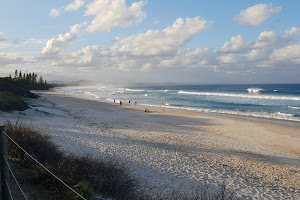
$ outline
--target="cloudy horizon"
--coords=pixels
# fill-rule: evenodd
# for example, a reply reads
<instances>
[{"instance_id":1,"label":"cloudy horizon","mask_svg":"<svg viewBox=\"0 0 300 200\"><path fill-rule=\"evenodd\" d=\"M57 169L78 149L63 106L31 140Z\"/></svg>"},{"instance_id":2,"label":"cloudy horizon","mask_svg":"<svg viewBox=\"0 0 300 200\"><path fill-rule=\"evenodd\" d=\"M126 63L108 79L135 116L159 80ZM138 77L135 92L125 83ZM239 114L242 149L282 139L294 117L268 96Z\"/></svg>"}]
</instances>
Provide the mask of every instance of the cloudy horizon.
<instances>
[{"instance_id":1,"label":"cloudy horizon","mask_svg":"<svg viewBox=\"0 0 300 200\"><path fill-rule=\"evenodd\" d=\"M3 1L1 8L0 45L0 76L7 76L17 69L25 73L32 72L40 74L49 81L66 81L89 80L109 82L180 83L218 84L267 83L299 83L300 69L300 26L297 20L299 14L297 10L298 2L272 1L268 3L262 3L258 1L234 1L230 2L211 1L207 2L189 1L189 3L181 1L160 1L90 0L76 0L37 2L31 1L25 2L13 1Z\"/></svg>"}]
</instances>

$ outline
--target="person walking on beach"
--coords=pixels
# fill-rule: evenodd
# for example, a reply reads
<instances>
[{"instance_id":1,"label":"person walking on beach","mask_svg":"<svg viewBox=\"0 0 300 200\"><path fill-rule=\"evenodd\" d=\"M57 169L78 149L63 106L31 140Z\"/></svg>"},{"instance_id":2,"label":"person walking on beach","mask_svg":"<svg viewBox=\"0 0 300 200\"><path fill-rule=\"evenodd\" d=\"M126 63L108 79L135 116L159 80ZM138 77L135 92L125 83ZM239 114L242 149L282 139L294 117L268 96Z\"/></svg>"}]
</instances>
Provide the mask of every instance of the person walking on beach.
<instances>
[{"instance_id":1,"label":"person walking on beach","mask_svg":"<svg viewBox=\"0 0 300 200\"><path fill-rule=\"evenodd\" d=\"M135 100L135 105L137 105L137 102Z\"/></svg>"},{"instance_id":2,"label":"person walking on beach","mask_svg":"<svg viewBox=\"0 0 300 200\"><path fill-rule=\"evenodd\" d=\"M120 101L120 105L122 106L122 101Z\"/></svg>"}]
</instances>

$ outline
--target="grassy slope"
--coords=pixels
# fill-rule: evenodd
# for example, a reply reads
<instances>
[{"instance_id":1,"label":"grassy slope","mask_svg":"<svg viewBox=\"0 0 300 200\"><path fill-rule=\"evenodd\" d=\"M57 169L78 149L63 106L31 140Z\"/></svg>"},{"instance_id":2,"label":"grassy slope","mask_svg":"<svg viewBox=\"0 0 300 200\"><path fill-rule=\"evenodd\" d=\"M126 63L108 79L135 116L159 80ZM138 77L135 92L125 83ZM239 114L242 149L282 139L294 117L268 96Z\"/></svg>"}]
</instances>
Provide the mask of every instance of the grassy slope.
<instances>
[{"instance_id":1,"label":"grassy slope","mask_svg":"<svg viewBox=\"0 0 300 200\"><path fill-rule=\"evenodd\" d=\"M29 107L27 103L23 100L23 97L37 98L37 95L33 94L30 90L31 89L48 89L51 87L50 85L29 83L29 82L23 79L18 78L16 79L4 78L0 78L0 110L4 111L17 110L24 110L28 108Z\"/></svg>"}]
</instances>

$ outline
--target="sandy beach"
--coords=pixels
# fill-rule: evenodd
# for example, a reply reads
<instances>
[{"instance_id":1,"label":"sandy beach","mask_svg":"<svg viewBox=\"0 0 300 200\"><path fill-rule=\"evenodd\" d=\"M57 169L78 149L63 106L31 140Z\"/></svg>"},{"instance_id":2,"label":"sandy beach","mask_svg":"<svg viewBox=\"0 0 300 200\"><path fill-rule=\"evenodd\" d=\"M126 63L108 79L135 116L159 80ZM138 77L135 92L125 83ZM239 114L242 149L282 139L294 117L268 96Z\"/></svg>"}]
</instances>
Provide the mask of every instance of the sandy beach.
<instances>
[{"instance_id":1,"label":"sandy beach","mask_svg":"<svg viewBox=\"0 0 300 200\"><path fill-rule=\"evenodd\" d=\"M7 119L13 123L19 121L39 126L52 136L52 140L65 152L80 155L89 155L97 157L112 156L127 166L135 177L149 189L153 194L158 193L167 196L174 190L190 193L201 184L206 184L213 190L225 182L229 189L236 191L236 196L240 198L267 199L300 199L300 124L294 126L277 123L269 123L259 119L253 120L231 116L226 116L207 114L196 112L180 110L155 108L148 108L151 112L144 112L145 107L125 104L122 105L72 97L63 93L53 92L38 92L41 98L37 100L32 100L32 108L21 112L17 111L12 113L0 112L0 121L3 125Z\"/></svg>"}]
</instances>

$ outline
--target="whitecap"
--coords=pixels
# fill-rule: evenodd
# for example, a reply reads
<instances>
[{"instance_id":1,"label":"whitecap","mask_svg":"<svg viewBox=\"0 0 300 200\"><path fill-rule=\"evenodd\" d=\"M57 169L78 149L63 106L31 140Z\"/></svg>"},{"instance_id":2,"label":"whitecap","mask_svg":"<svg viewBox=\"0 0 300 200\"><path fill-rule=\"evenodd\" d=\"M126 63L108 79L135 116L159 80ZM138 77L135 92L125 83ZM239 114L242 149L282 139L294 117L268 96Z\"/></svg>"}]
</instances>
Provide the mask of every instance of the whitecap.
<instances>
[{"instance_id":1,"label":"whitecap","mask_svg":"<svg viewBox=\"0 0 300 200\"><path fill-rule=\"evenodd\" d=\"M142 92L146 90L131 89L127 88L124 90L128 91L137 92Z\"/></svg>"},{"instance_id":2,"label":"whitecap","mask_svg":"<svg viewBox=\"0 0 300 200\"><path fill-rule=\"evenodd\" d=\"M195 95L210 96L216 96L229 97L246 98L263 99L283 100L289 100L300 101L300 97L294 96L284 96L266 95L248 94L242 94L224 93L204 92L192 92L182 91L178 91L179 94Z\"/></svg>"},{"instance_id":3,"label":"whitecap","mask_svg":"<svg viewBox=\"0 0 300 200\"><path fill-rule=\"evenodd\" d=\"M262 91L264 90L261 88L249 88L247 89L248 93L253 94L257 94L261 92Z\"/></svg>"},{"instance_id":4,"label":"whitecap","mask_svg":"<svg viewBox=\"0 0 300 200\"><path fill-rule=\"evenodd\" d=\"M300 109L300 107L290 106L288 106L289 108L297 110Z\"/></svg>"}]
</instances>

